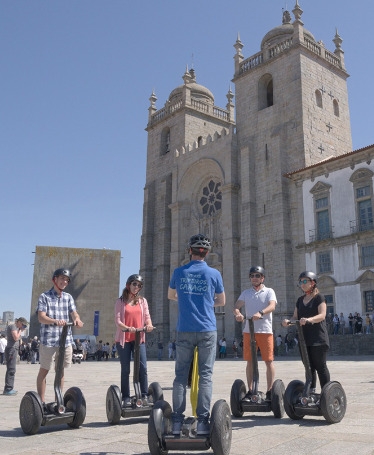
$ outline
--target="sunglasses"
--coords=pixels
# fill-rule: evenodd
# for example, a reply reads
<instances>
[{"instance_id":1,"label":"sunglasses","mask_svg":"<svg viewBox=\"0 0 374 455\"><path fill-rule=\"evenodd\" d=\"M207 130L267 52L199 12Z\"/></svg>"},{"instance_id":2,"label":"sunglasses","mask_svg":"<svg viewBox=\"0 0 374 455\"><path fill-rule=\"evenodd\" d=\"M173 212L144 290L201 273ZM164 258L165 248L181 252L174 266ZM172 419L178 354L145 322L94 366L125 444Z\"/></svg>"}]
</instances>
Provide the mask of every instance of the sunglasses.
<instances>
[{"instance_id":1,"label":"sunglasses","mask_svg":"<svg viewBox=\"0 0 374 455\"><path fill-rule=\"evenodd\" d=\"M23 324L22 323L22 328L25 329L27 328L27 325Z\"/></svg>"},{"instance_id":2,"label":"sunglasses","mask_svg":"<svg viewBox=\"0 0 374 455\"><path fill-rule=\"evenodd\" d=\"M311 281L307 279L302 279L304 280L300 280L299 282L300 286L302 284L306 284Z\"/></svg>"},{"instance_id":3,"label":"sunglasses","mask_svg":"<svg viewBox=\"0 0 374 455\"><path fill-rule=\"evenodd\" d=\"M131 285L135 287L142 288L142 284L136 282L132 282Z\"/></svg>"},{"instance_id":4,"label":"sunglasses","mask_svg":"<svg viewBox=\"0 0 374 455\"><path fill-rule=\"evenodd\" d=\"M262 278L262 275L258 273L254 273L256 274L250 274L249 277L252 278Z\"/></svg>"}]
</instances>

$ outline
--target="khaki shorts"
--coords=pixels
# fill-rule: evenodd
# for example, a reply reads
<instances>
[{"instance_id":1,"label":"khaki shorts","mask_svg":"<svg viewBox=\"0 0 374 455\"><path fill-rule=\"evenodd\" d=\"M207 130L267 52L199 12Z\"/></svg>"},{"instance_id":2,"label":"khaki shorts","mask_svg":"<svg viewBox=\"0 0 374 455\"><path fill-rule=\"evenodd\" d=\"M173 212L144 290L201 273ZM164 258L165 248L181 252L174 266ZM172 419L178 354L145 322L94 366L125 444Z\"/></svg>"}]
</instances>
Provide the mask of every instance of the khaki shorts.
<instances>
[{"instance_id":1,"label":"khaki shorts","mask_svg":"<svg viewBox=\"0 0 374 455\"><path fill-rule=\"evenodd\" d=\"M40 367L47 370L51 370L54 364L57 365L58 354L59 352L59 347L50 347L40 344L39 353ZM65 350L64 368L70 368L72 361L72 345L68 345Z\"/></svg>"},{"instance_id":2,"label":"khaki shorts","mask_svg":"<svg viewBox=\"0 0 374 455\"><path fill-rule=\"evenodd\" d=\"M261 353L262 360L267 361L274 361L274 341L273 334L265 333L256 333L255 337L257 348L259 348ZM251 353L250 338L250 334L245 332L243 334L243 359L249 361L252 359Z\"/></svg>"}]
</instances>

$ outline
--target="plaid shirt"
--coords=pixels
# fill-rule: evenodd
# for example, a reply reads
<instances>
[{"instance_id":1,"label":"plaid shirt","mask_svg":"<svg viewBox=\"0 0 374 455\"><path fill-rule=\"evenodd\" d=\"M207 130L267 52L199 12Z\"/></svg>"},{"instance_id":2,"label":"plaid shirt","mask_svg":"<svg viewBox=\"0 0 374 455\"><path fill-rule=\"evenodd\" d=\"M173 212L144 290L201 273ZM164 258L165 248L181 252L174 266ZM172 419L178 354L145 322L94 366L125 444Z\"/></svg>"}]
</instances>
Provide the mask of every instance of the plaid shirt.
<instances>
[{"instance_id":1,"label":"plaid shirt","mask_svg":"<svg viewBox=\"0 0 374 455\"><path fill-rule=\"evenodd\" d=\"M71 312L75 312L76 308L73 297L69 293L61 292L60 298L53 287L50 290L40 295L37 310L39 312L45 312L47 316L53 319L69 321L69 316ZM40 343L50 347L58 347L62 331L62 326L57 326L46 324L41 324L40 331ZM73 342L71 327L68 327L68 331L65 346L70 346Z\"/></svg>"}]
</instances>

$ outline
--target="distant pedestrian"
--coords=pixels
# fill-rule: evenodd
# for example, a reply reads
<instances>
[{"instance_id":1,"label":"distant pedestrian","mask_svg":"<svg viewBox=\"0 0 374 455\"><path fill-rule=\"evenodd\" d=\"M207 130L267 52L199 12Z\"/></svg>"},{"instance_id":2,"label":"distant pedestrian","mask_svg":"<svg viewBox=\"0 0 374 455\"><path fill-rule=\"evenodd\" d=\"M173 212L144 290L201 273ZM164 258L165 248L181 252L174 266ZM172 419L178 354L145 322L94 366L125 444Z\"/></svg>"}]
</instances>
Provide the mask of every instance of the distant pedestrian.
<instances>
[{"instance_id":1,"label":"distant pedestrian","mask_svg":"<svg viewBox=\"0 0 374 455\"><path fill-rule=\"evenodd\" d=\"M171 338L168 344L168 356L169 360L173 359L173 344Z\"/></svg>"},{"instance_id":2,"label":"distant pedestrian","mask_svg":"<svg viewBox=\"0 0 374 455\"><path fill-rule=\"evenodd\" d=\"M340 324L340 330L342 335L346 334L345 333L345 324L346 326L345 318L342 312L341 312L339 316Z\"/></svg>"},{"instance_id":3,"label":"distant pedestrian","mask_svg":"<svg viewBox=\"0 0 374 455\"><path fill-rule=\"evenodd\" d=\"M163 354L163 344L161 340L158 343L158 360L162 360Z\"/></svg>"},{"instance_id":4,"label":"distant pedestrian","mask_svg":"<svg viewBox=\"0 0 374 455\"><path fill-rule=\"evenodd\" d=\"M0 337L0 365L2 365L4 364L5 354L5 349L7 344L7 340L3 334L1 334Z\"/></svg>"},{"instance_id":5,"label":"distant pedestrian","mask_svg":"<svg viewBox=\"0 0 374 455\"><path fill-rule=\"evenodd\" d=\"M38 359L39 349L39 343L37 335L36 337L35 335L31 343L31 364L36 364Z\"/></svg>"},{"instance_id":6,"label":"distant pedestrian","mask_svg":"<svg viewBox=\"0 0 374 455\"><path fill-rule=\"evenodd\" d=\"M21 340L23 331L27 328L28 324L27 320L21 316L20 318L16 319L14 323L8 325L7 330L7 345L5 349L5 356L7 371L6 369L4 392L3 390L3 395L12 396L17 394L17 391L14 390L14 385L16 369L17 360L19 353L20 340Z\"/></svg>"}]
</instances>

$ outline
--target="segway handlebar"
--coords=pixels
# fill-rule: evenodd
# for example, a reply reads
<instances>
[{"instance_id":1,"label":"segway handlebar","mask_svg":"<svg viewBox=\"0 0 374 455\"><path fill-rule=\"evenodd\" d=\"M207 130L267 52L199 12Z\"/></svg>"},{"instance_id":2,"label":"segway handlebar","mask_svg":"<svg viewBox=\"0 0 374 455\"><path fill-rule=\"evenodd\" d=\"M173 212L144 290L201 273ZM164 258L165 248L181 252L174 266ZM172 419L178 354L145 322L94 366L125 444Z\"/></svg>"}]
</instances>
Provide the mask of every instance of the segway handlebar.
<instances>
[{"instance_id":1,"label":"segway handlebar","mask_svg":"<svg viewBox=\"0 0 374 455\"><path fill-rule=\"evenodd\" d=\"M298 320L288 320L286 324L289 326L292 326L297 325L297 321L299 323L301 322ZM308 320L306 320L306 325L311 324L313 324Z\"/></svg>"},{"instance_id":2,"label":"segway handlebar","mask_svg":"<svg viewBox=\"0 0 374 455\"><path fill-rule=\"evenodd\" d=\"M74 324L73 322L67 321L66 322L65 326L73 326ZM51 325L58 326L56 325L59 325L55 322L55 323L49 325Z\"/></svg>"},{"instance_id":3,"label":"segway handlebar","mask_svg":"<svg viewBox=\"0 0 374 455\"><path fill-rule=\"evenodd\" d=\"M134 333L137 332L147 332L147 326L145 326L141 328L136 328ZM123 332L130 332L130 330L127 326L127 328L122 329ZM155 330L156 330L156 327L152 326L152 329Z\"/></svg>"}]
</instances>

